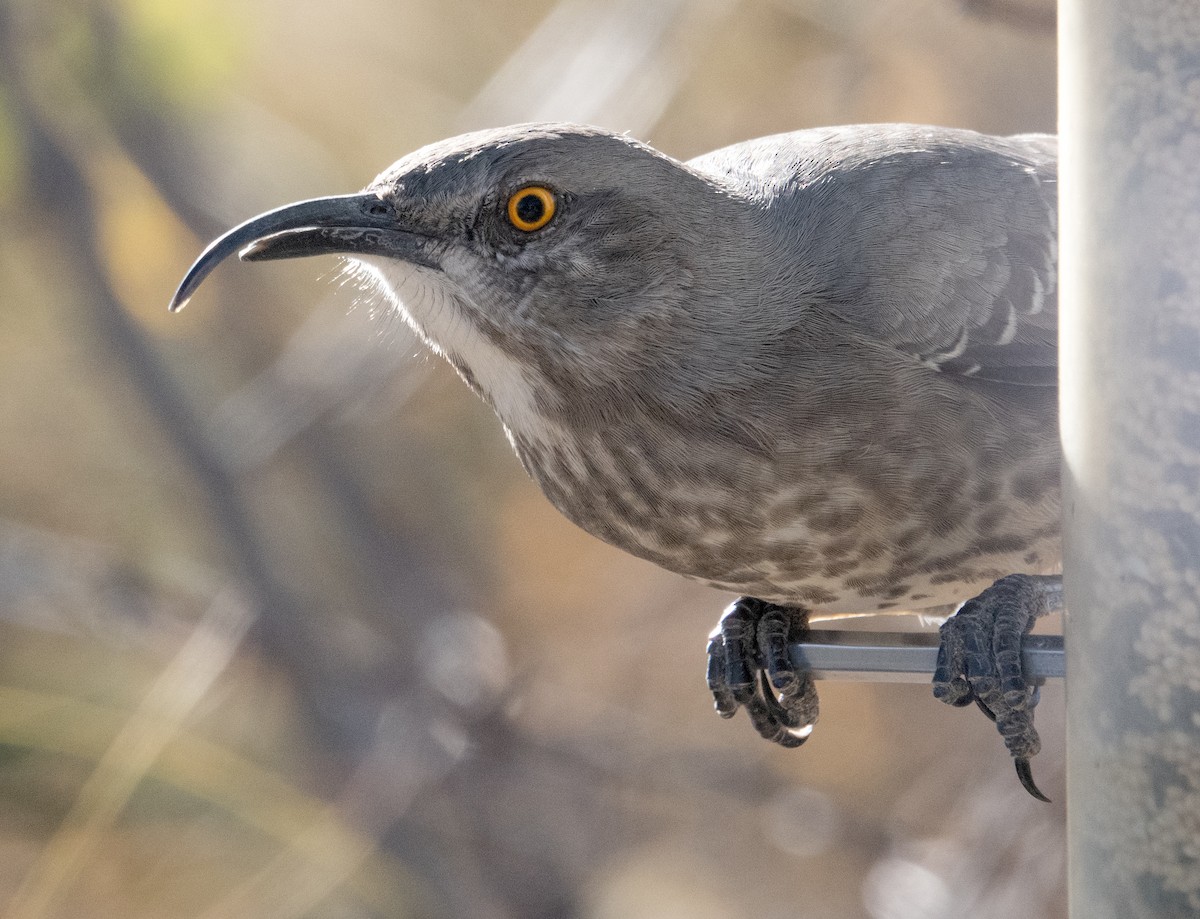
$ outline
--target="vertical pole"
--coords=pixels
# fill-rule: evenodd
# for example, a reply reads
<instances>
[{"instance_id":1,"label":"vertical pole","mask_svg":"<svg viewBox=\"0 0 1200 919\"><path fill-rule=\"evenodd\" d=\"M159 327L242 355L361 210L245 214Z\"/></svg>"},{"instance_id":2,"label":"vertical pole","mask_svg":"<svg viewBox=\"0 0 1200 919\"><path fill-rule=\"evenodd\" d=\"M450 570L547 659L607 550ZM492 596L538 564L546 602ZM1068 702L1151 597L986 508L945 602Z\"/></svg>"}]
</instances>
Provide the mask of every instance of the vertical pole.
<instances>
[{"instance_id":1,"label":"vertical pole","mask_svg":"<svg viewBox=\"0 0 1200 919\"><path fill-rule=\"evenodd\" d=\"M1067 654L1069 887L1072 919L1129 919L1200 916L1200 0L1060 0L1062 424L1064 451Z\"/></svg>"}]
</instances>

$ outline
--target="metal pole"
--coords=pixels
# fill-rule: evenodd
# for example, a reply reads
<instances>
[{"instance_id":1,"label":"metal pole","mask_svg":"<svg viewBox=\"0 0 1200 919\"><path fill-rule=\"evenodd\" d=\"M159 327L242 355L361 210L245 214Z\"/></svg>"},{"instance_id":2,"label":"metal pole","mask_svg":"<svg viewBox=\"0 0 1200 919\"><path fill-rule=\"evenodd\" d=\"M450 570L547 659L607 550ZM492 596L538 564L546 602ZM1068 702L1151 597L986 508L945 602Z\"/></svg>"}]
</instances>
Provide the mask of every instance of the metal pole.
<instances>
[{"instance_id":1,"label":"metal pole","mask_svg":"<svg viewBox=\"0 0 1200 919\"><path fill-rule=\"evenodd\" d=\"M790 654L794 666L810 673L814 679L865 682L907 682L928 684L935 669L940 636L935 632L877 632L812 629L804 640L791 645ZM1022 648L1024 673L1032 680L1039 681L1064 677L1065 659L1061 635L1026 635Z\"/></svg>"},{"instance_id":2,"label":"metal pole","mask_svg":"<svg viewBox=\"0 0 1200 919\"><path fill-rule=\"evenodd\" d=\"M1200 3L1195 0L1064 0L1060 3L1062 428L1064 447L1068 753L1069 914L1075 919L1200 917Z\"/></svg>"}]
</instances>

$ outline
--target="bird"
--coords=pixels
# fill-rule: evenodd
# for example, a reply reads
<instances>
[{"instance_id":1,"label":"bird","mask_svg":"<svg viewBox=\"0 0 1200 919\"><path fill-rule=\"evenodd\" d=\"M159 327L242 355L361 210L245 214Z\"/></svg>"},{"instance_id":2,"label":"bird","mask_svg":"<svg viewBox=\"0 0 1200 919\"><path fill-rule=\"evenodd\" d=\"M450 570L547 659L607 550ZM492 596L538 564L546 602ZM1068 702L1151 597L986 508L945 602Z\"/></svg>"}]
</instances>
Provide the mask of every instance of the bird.
<instances>
[{"instance_id":1,"label":"bird","mask_svg":"<svg viewBox=\"0 0 1200 919\"><path fill-rule=\"evenodd\" d=\"M708 638L706 679L719 715L745 710L760 735L789 748L807 740L819 712L813 680L793 666L787 650L816 616L923 611L943 617L933 695L954 706L975 703L997 724L1026 791L1043 800L1029 765L1041 744L1032 720L1038 692L1022 672L1020 642L1038 617L1062 607L1057 370L1057 147L1052 135L991 136L964 129L900 123L811 128L754 139L681 161L625 134L568 123L535 123L473 132L419 148L387 168L361 192L300 201L249 219L209 244L186 274L169 306L180 310L215 266L234 253L251 262L335 253L353 259L425 342L495 411L521 464L559 511L590 534L665 569L738 595Z\"/></svg>"}]
</instances>

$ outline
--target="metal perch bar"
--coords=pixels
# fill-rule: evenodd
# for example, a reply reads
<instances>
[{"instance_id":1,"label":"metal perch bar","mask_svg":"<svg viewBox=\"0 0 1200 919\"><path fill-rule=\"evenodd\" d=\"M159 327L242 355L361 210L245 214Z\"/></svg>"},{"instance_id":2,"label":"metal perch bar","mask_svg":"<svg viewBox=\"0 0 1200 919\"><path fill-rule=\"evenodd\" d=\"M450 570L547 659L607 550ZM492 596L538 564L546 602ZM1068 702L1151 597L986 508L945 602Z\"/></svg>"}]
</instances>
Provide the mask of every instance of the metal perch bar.
<instances>
[{"instance_id":1,"label":"metal perch bar","mask_svg":"<svg viewBox=\"0 0 1200 919\"><path fill-rule=\"evenodd\" d=\"M936 632L922 633L875 632L815 629L809 633L809 640L792 644L790 651L793 664L810 672L815 679L887 682L929 682L935 668L939 637ZM1029 635L1024 639L1023 660L1026 674L1033 679L1064 678L1065 672L1064 637L1057 635Z\"/></svg>"}]
</instances>

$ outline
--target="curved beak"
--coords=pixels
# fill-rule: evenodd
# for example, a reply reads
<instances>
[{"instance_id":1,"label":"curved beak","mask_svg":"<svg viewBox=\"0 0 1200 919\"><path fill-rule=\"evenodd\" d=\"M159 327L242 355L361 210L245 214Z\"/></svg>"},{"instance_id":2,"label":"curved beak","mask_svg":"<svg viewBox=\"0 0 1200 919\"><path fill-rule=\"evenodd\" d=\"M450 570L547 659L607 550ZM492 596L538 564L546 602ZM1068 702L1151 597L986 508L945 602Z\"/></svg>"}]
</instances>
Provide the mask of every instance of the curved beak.
<instances>
[{"instance_id":1,"label":"curved beak","mask_svg":"<svg viewBox=\"0 0 1200 919\"><path fill-rule=\"evenodd\" d=\"M202 282L222 261L235 252L244 260L256 261L303 257L322 254L372 254L389 256L427 267L437 267L427 252L432 238L398 216L392 205L372 191L353 194L312 199L284 206L250 219L210 243L187 272L168 307L173 312L181 310Z\"/></svg>"}]
</instances>

